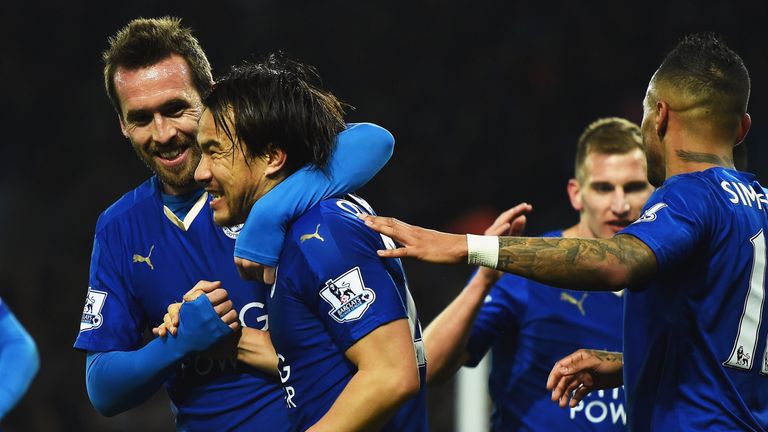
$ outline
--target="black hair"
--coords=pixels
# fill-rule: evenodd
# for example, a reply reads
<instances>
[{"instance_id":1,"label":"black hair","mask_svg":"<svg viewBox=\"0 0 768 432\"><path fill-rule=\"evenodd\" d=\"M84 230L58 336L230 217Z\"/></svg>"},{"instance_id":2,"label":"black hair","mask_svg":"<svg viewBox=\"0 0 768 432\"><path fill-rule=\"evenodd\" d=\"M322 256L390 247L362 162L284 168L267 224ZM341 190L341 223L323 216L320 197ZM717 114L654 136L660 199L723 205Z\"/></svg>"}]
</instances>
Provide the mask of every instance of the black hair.
<instances>
[{"instance_id":1,"label":"black hair","mask_svg":"<svg viewBox=\"0 0 768 432\"><path fill-rule=\"evenodd\" d=\"M215 84L211 92L203 101L206 108L210 110L217 130L222 130L233 143L238 142L245 155L251 158L264 155L273 148L282 149L288 156L286 167L290 173L309 163L323 169L335 145L337 134L344 130L344 105L331 93L321 89L312 83L318 76L314 68L286 58L282 53L275 53L256 63L246 62L233 68Z\"/></svg>"}]
</instances>

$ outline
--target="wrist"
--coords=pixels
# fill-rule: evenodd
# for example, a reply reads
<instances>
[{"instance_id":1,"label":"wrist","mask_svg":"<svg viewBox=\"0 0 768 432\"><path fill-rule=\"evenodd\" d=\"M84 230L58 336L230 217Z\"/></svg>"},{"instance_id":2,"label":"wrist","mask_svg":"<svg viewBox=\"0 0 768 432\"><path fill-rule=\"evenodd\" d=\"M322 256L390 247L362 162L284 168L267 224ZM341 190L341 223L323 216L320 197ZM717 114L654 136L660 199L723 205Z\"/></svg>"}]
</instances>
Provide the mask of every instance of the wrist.
<instances>
[{"instance_id":1,"label":"wrist","mask_svg":"<svg viewBox=\"0 0 768 432\"><path fill-rule=\"evenodd\" d=\"M467 258L468 264L472 265L496 268L498 263L499 249L499 240L498 236L482 236L467 234Z\"/></svg>"}]
</instances>

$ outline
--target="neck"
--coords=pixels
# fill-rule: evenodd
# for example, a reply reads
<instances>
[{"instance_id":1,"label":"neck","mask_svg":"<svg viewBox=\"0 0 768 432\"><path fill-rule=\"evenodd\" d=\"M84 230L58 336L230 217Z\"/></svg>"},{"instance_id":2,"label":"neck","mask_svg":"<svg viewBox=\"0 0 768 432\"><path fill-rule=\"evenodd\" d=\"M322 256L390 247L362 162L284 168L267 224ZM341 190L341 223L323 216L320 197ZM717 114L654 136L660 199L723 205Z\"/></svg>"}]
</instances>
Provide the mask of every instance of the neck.
<instances>
[{"instance_id":1,"label":"neck","mask_svg":"<svg viewBox=\"0 0 768 432\"><path fill-rule=\"evenodd\" d=\"M160 181L161 186L163 193L170 195L182 195L193 191L202 187L198 183L194 182L187 185L182 186L178 186L170 185L164 182Z\"/></svg>"},{"instance_id":2,"label":"neck","mask_svg":"<svg viewBox=\"0 0 768 432\"><path fill-rule=\"evenodd\" d=\"M591 231L587 225L582 219L577 224L567 229L563 230L562 237L567 238L594 238Z\"/></svg>"},{"instance_id":3,"label":"neck","mask_svg":"<svg viewBox=\"0 0 768 432\"><path fill-rule=\"evenodd\" d=\"M733 143L725 139L718 139L711 135L698 135L689 133L665 137L668 140L665 165L667 178L675 175L700 171L715 167L722 167L734 169L733 154Z\"/></svg>"}]
</instances>

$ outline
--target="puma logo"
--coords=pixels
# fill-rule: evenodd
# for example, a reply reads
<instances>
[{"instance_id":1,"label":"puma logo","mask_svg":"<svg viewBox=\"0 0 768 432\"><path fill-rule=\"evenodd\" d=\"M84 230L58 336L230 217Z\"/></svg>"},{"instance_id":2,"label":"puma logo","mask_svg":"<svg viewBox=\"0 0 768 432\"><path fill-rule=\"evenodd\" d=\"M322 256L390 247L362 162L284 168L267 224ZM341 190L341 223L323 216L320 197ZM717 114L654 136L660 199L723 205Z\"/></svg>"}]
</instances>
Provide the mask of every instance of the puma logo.
<instances>
[{"instance_id":1,"label":"puma logo","mask_svg":"<svg viewBox=\"0 0 768 432\"><path fill-rule=\"evenodd\" d=\"M154 245L152 245L150 249L149 254L145 257L138 254L134 254L133 257L133 262L136 263L145 263L149 266L151 270L154 270L154 267L151 261L151 255L153 251L154 247Z\"/></svg>"},{"instance_id":2,"label":"puma logo","mask_svg":"<svg viewBox=\"0 0 768 432\"><path fill-rule=\"evenodd\" d=\"M307 234L300 236L300 242L302 243L310 239L315 238L319 240L324 242L324 238L319 235L319 230L320 224L318 224L315 232L311 234Z\"/></svg>"},{"instance_id":3,"label":"puma logo","mask_svg":"<svg viewBox=\"0 0 768 432\"><path fill-rule=\"evenodd\" d=\"M579 309L580 313L584 316L586 315L583 305L584 301L589 294L584 292L580 300L577 300L567 292L561 292L560 300L570 303L574 305Z\"/></svg>"}]
</instances>

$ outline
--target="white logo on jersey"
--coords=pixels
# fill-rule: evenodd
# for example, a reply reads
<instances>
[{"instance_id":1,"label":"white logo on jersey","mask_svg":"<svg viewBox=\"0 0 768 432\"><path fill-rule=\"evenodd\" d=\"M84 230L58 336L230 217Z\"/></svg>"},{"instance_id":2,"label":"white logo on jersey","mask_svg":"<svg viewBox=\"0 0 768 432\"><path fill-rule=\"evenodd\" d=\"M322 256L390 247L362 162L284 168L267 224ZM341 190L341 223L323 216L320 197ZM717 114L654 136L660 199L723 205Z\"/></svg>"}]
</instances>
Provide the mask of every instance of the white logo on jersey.
<instances>
[{"instance_id":1,"label":"white logo on jersey","mask_svg":"<svg viewBox=\"0 0 768 432\"><path fill-rule=\"evenodd\" d=\"M657 217L656 213L667 206L665 203L657 203L651 207L646 210L634 223L650 222L655 221Z\"/></svg>"},{"instance_id":2,"label":"white logo on jersey","mask_svg":"<svg viewBox=\"0 0 768 432\"><path fill-rule=\"evenodd\" d=\"M569 415L571 420L575 419L582 416L590 423L597 424L606 423L626 425L626 413L624 405L619 398L619 388L615 388L611 390L600 390L596 392L592 392L588 398L583 400L575 407L570 409ZM607 397L610 391L610 398Z\"/></svg>"},{"instance_id":3,"label":"white logo on jersey","mask_svg":"<svg viewBox=\"0 0 768 432\"><path fill-rule=\"evenodd\" d=\"M242 229L244 224L240 224L229 227L222 227L224 234L228 237L232 239L237 239Z\"/></svg>"},{"instance_id":4,"label":"white logo on jersey","mask_svg":"<svg viewBox=\"0 0 768 432\"><path fill-rule=\"evenodd\" d=\"M89 287L81 319L80 332L84 331L96 329L102 325L103 319L101 312L107 296L106 292L94 290Z\"/></svg>"},{"instance_id":5,"label":"white logo on jersey","mask_svg":"<svg viewBox=\"0 0 768 432\"><path fill-rule=\"evenodd\" d=\"M359 267L355 267L337 278L326 282L325 286L320 292L320 296L333 307L328 314L336 321L341 323L356 320L360 318L375 300L375 292L369 288L365 287Z\"/></svg>"}]
</instances>

